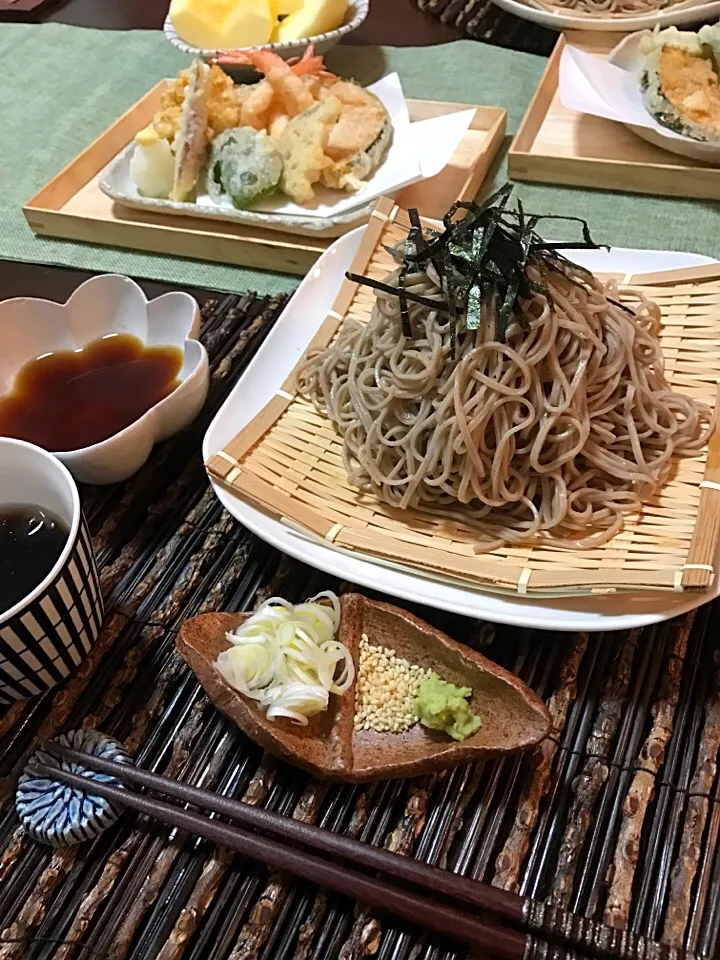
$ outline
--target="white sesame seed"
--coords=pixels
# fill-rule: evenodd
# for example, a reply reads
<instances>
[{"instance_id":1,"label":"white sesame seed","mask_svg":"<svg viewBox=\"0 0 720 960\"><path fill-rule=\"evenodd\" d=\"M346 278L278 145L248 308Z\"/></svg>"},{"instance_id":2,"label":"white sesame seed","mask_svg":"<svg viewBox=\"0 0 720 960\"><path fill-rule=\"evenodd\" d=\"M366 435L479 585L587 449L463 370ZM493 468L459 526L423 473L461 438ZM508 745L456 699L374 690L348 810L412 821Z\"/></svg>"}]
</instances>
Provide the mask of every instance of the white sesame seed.
<instances>
[{"instance_id":1,"label":"white sesame seed","mask_svg":"<svg viewBox=\"0 0 720 960\"><path fill-rule=\"evenodd\" d=\"M398 733L403 732L419 721L414 710L414 702L422 682L431 672L396 655L396 651L390 648L371 645L366 634L361 634L358 674L355 690L356 725L358 729Z\"/></svg>"}]
</instances>

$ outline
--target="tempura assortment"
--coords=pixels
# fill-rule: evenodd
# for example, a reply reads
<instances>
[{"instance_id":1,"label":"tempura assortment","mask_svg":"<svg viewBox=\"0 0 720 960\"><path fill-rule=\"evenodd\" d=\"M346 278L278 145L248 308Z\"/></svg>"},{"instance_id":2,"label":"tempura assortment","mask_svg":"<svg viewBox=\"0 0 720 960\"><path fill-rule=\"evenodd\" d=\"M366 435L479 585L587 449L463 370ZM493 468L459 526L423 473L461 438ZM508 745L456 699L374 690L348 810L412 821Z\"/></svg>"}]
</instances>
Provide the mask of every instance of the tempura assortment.
<instances>
[{"instance_id":1,"label":"tempura assortment","mask_svg":"<svg viewBox=\"0 0 720 960\"><path fill-rule=\"evenodd\" d=\"M270 51L259 50L227 55L222 62L254 66L264 77L256 84L236 85L217 62L209 65L197 59L175 79L162 96L161 108L150 125L137 134L129 172L141 195L189 202L205 192L217 203L231 202L237 208L246 209L278 191L300 206L313 202L316 184L340 191L354 192L364 185L384 160L392 138L392 124L384 105L375 95L352 81L342 80L328 72L310 45L301 59L291 64Z\"/></svg>"}]
</instances>

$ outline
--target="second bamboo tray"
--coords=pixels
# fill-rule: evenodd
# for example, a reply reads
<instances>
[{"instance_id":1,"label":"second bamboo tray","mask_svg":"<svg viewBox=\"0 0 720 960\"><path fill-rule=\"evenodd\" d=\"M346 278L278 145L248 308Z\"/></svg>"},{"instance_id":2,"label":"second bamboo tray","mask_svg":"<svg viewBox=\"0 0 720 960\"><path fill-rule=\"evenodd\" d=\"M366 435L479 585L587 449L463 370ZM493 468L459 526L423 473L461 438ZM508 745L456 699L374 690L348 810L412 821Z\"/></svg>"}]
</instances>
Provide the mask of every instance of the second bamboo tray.
<instances>
[{"instance_id":1,"label":"second bamboo tray","mask_svg":"<svg viewBox=\"0 0 720 960\"><path fill-rule=\"evenodd\" d=\"M593 549L571 552L551 540L525 546L507 547L482 555L475 554L476 533L454 519L433 517L419 510L396 510L349 484L342 461L342 440L331 422L296 391L294 370L261 412L206 465L214 479L278 517L324 540L331 548L354 551L455 581L518 594L566 596L598 592L706 588L714 581L720 507L720 460L714 448L720 437L716 430L708 452L677 460L671 478L637 516L627 516L623 529L609 542ZM628 303L637 302L638 291L661 306L662 318L661 340L669 383L677 390L714 407L720 373L720 277L703 267L698 280L686 271L626 279L633 285L619 288ZM382 278L396 266L387 250L406 237L410 225L407 213L385 198L378 205L351 266L351 272ZM368 321L375 299L373 291L347 279L308 348L322 347L333 340L346 316L360 322Z\"/></svg>"},{"instance_id":2,"label":"second bamboo tray","mask_svg":"<svg viewBox=\"0 0 720 960\"><path fill-rule=\"evenodd\" d=\"M620 123L566 109L560 101L558 86L560 60L565 46L569 45L604 57L618 42L618 34L571 32L561 36L555 47L529 107L509 150L508 168L511 179L656 195L703 199L720 199L720 168L672 154L643 140Z\"/></svg>"}]
</instances>

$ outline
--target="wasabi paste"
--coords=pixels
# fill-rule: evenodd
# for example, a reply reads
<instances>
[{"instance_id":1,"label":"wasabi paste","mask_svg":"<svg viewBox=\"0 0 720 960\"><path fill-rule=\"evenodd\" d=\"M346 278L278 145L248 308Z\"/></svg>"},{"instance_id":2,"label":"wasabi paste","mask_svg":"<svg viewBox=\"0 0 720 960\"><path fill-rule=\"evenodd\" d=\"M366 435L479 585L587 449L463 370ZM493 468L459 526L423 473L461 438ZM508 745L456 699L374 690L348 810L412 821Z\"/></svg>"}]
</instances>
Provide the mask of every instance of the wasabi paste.
<instances>
[{"instance_id":1,"label":"wasabi paste","mask_svg":"<svg viewBox=\"0 0 720 960\"><path fill-rule=\"evenodd\" d=\"M415 711L421 724L429 728L446 732L455 740L462 741L476 732L480 728L482 720L471 712L467 700L473 692L470 687L459 687L443 680L434 672L421 683L415 703Z\"/></svg>"},{"instance_id":2,"label":"wasabi paste","mask_svg":"<svg viewBox=\"0 0 720 960\"><path fill-rule=\"evenodd\" d=\"M225 196L229 197L236 208L246 209L275 192L279 182L283 167L281 155L265 131L257 131L248 127L228 129L218 136L212 146L207 176L207 191L216 202Z\"/></svg>"}]
</instances>

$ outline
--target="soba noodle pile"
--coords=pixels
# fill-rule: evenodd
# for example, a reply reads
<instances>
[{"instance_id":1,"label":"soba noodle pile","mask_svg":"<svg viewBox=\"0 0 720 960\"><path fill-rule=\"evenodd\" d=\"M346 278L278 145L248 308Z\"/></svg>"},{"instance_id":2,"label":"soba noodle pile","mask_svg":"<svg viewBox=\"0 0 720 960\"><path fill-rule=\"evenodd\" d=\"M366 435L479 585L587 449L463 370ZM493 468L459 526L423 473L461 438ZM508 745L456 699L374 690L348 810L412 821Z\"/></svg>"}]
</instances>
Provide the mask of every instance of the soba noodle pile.
<instances>
[{"instance_id":1,"label":"soba noodle pile","mask_svg":"<svg viewBox=\"0 0 720 960\"><path fill-rule=\"evenodd\" d=\"M479 532L479 552L544 537L578 549L601 544L621 530L624 514L636 511L667 479L673 456L696 453L708 440L711 410L672 390L664 377L657 306L641 297L635 314L615 302L615 291L548 248L534 234L504 335L500 305L509 285L486 282L480 301L478 329L466 329L467 314L458 315L455 338L448 303L447 275L451 261L404 264L387 277L388 286L408 294L404 323L399 296L381 290L368 324L346 320L333 344L307 357L298 379L299 389L330 417L342 436L344 461L350 483L373 493L382 501L400 509L414 508L465 522ZM504 239L519 240L520 233L505 216ZM410 252L417 257L425 241L417 236ZM438 302L439 310L411 298L417 296ZM474 295L464 290L466 304Z\"/></svg>"}]
</instances>

